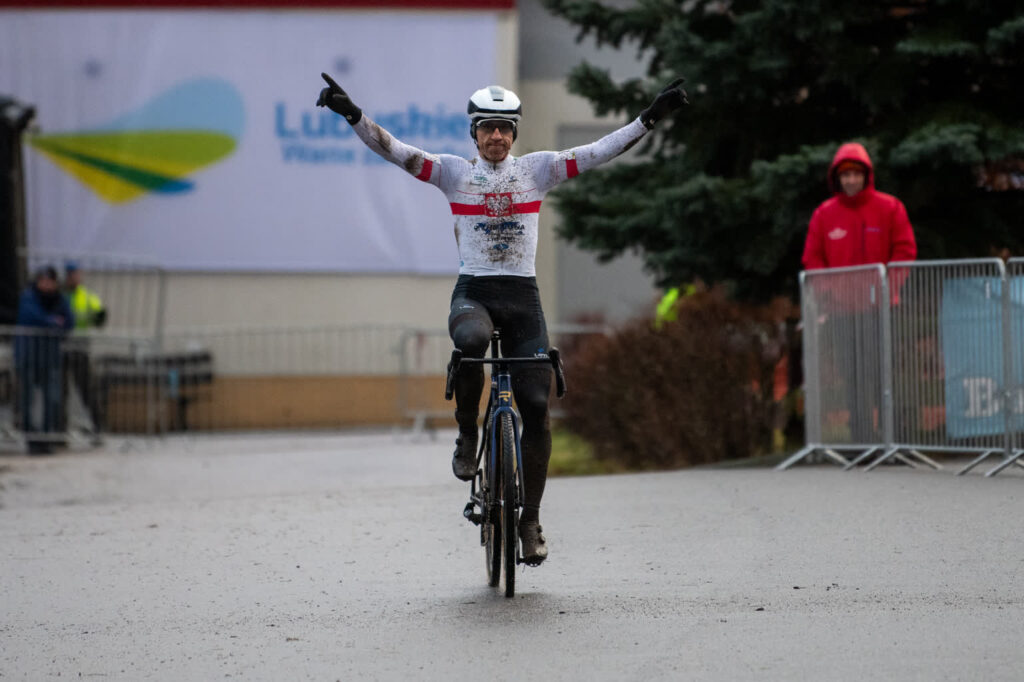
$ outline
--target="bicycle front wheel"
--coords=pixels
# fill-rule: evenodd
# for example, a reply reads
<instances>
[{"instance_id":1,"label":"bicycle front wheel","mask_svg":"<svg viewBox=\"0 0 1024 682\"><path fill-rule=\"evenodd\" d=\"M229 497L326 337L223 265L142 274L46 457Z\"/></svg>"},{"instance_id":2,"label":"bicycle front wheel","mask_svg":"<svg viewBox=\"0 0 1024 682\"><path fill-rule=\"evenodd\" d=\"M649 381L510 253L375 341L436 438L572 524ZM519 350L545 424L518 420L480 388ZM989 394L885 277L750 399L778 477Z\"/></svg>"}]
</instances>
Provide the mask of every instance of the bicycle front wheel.
<instances>
[{"instance_id":1,"label":"bicycle front wheel","mask_svg":"<svg viewBox=\"0 0 1024 682\"><path fill-rule=\"evenodd\" d=\"M491 454L491 418L486 419L483 435L485 442L483 456L483 474L482 478L484 506L484 515L481 531L484 546L488 581L489 587L498 587L500 580L502 561L502 528L499 509L500 459L497 468L493 466Z\"/></svg>"},{"instance_id":2,"label":"bicycle front wheel","mask_svg":"<svg viewBox=\"0 0 1024 682\"><path fill-rule=\"evenodd\" d=\"M501 501L501 525L503 537L503 552L505 580L505 597L512 598L515 592L515 576L518 554L518 514L516 493L517 473L517 460L513 427L511 414L504 412L500 417Z\"/></svg>"}]
</instances>

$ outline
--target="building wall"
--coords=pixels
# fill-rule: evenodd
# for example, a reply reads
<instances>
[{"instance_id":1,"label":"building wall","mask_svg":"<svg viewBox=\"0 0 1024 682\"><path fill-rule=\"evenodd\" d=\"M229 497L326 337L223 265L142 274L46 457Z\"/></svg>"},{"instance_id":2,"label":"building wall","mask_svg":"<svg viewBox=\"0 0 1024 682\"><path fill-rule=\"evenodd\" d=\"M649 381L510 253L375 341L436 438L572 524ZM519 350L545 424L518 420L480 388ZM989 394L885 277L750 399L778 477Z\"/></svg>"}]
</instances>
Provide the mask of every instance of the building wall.
<instances>
[{"instance_id":1,"label":"building wall","mask_svg":"<svg viewBox=\"0 0 1024 682\"><path fill-rule=\"evenodd\" d=\"M246 326L250 325L293 326L330 324L375 325L404 324L434 328L445 326L448 313L448 302L455 277L286 273L215 274L207 273L169 273L167 283L166 327L171 328L206 326Z\"/></svg>"}]
</instances>

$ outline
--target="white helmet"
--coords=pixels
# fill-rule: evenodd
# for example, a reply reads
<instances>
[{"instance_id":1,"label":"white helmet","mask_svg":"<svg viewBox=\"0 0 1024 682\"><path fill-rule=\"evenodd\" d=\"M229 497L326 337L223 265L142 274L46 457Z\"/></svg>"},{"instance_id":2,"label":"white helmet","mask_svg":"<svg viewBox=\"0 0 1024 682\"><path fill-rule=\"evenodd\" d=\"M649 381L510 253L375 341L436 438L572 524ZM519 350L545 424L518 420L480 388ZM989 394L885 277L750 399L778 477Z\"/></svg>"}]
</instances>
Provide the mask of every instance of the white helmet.
<instances>
[{"instance_id":1,"label":"white helmet","mask_svg":"<svg viewBox=\"0 0 1024 682\"><path fill-rule=\"evenodd\" d=\"M477 124L481 121L491 119L498 119L511 121L513 126L513 140L517 135L517 124L520 119L522 112L521 102L515 93L500 86L493 85L475 91L469 101L467 111L471 119L471 137L475 142Z\"/></svg>"}]
</instances>

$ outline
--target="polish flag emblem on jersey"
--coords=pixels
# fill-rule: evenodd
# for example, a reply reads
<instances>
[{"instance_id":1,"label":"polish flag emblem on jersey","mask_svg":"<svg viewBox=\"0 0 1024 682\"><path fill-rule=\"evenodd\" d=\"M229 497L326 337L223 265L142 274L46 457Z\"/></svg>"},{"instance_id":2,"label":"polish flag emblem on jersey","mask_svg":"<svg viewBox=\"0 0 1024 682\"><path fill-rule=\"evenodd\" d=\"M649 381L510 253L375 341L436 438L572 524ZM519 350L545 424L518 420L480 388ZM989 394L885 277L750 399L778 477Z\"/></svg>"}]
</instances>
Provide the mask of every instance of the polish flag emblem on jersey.
<instances>
[{"instance_id":1,"label":"polish flag emblem on jersey","mask_svg":"<svg viewBox=\"0 0 1024 682\"><path fill-rule=\"evenodd\" d=\"M511 193L489 193L485 195L485 214L489 217L500 217L512 215L513 198Z\"/></svg>"},{"instance_id":2,"label":"polish flag emblem on jersey","mask_svg":"<svg viewBox=\"0 0 1024 682\"><path fill-rule=\"evenodd\" d=\"M847 235L847 231L842 228L837 226L832 230L828 233L828 237L833 240L838 240L843 238Z\"/></svg>"}]
</instances>

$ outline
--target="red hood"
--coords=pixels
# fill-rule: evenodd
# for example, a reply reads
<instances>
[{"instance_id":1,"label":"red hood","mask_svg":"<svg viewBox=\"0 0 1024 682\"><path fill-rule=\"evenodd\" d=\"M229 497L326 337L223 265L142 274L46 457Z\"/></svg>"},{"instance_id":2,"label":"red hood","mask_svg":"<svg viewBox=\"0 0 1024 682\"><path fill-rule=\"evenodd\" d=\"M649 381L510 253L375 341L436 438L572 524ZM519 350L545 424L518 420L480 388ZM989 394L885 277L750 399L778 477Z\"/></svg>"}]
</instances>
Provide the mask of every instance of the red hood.
<instances>
[{"instance_id":1,"label":"red hood","mask_svg":"<svg viewBox=\"0 0 1024 682\"><path fill-rule=\"evenodd\" d=\"M874 175L872 162L865 148L860 143L847 143L840 146L833 159L828 171L828 182L830 190L837 195L842 193L837 177L836 170L839 164L844 161L855 161L865 165L867 169L865 189L874 190Z\"/></svg>"}]
</instances>

